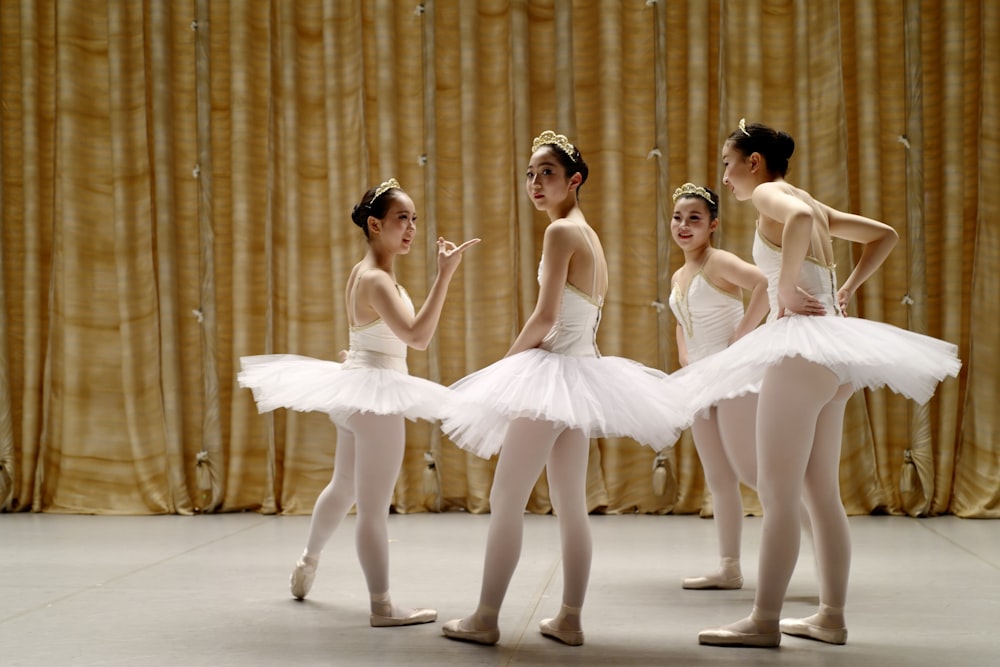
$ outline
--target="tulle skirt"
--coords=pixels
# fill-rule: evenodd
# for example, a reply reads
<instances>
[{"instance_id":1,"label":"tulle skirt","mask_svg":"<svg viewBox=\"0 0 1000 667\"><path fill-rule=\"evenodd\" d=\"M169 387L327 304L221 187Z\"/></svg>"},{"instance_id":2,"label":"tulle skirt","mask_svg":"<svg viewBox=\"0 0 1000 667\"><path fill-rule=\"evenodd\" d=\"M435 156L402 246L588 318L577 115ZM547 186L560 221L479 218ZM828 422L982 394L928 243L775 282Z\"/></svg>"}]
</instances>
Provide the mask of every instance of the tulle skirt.
<instances>
[{"instance_id":1,"label":"tulle skirt","mask_svg":"<svg viewBox=\"0 0 1000 667\"><path fill-rule=\"evenodd\" d=\"M450 405L442 419L442 429L457 445L486 459L500 450L510 421L519 418L550 421L558 427L580 429L589 437L630 437L658 451L673 445L682 430L691 424L682 394L676 389L666 374L628 359L617 357L582 357L559 354L536 348L505 358L458 381L450 387L458 400Z\"/></svg>"},{"instance_id":2,"label":"tulle skirt","mask_svg":"<svg viewBox=\"0 0 1000 667\"><path fill-rule=\"evenodd\" d=\"M961 367L956 345L883 323L852 317L791 315L765 324L721 351L691 364L671 376L688 393L691 407L699 412L726 399L759 391L765 370L785 358L798 356L826 367L836 374L842 384L850 384L854 389L886 387L922 404L930 399L939 383L948 376L957 376Z\"/></svg>"},{"instance_id":3,"label":"tulle skirt","mask_svg":"<svg viewBox=\"0 0 1000 667\"><path fill-rule=\"evenodd\" d=\"M241 357L241 370L237 376L240 386L250 388L261 414L281 407L303 412L315 411L326 413L333 422L343 424L352 415L359 412L386 415L400 414L411 420L419 419L438 420L442 408L450 399L450 391L442 385L406 373L405 360L372 352L352 351L344 363L288 354Z\"/></svg>"}]
</instances>

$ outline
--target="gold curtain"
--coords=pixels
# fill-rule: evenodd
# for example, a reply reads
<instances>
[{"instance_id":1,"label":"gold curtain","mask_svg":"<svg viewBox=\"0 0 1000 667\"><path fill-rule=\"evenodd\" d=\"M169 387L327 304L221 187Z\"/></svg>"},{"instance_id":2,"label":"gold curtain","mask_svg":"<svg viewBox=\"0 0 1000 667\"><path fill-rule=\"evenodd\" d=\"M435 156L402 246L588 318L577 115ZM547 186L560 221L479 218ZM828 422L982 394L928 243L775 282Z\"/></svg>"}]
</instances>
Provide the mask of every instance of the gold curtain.
<instances>
[{"instance_id":1,"label":"gold curtain","mask_svg":"<svg viewBox=\"0 0 1000 667\"><path fill-rule=\"evenodd\" d=\"M532 137L545 128L567 133L592 168L581 204L605 243L612 279L599 338L601 351L672 371L677 366L667 278L682 260L668 234L672 189L688 179L720 188L720 144L742 116L788 130L797 140L790 179L831 204L886 221L900 231L901 244L858 296L857 314L956 342L965 365L959 380L947 380L924 410L885 390L853 396L845 424L841 484L848 511L1000 517L1000 450L995 413L999 191L979 184L1000 165L998 47L983 37L1000 31L1000 11L988 1L876 3L841 0L474 0L169 0L0 0L0 508L11 512L180 513L245 510L306 514L331 475L336 430L323 415L280 412L261 417L235 379L239 356L281 351L333 359L347 344L343 282L365 243L347 215L366 187L395 175L416 201L422 235L416 251L398 263L399 278L419 302L434 275L434 238L483 238L460 268L431 348L410 354L410 372L447 384L501 357L536 300L535 272L545 222L524 196L521 176ZM627 438L592 442L588 503L599 512L711 512L711 504L689 433L664 460ZM408 424L408 446L393 505L400 512L457 509L486 512L493 465L454 448L432 425ZM753 208L723 195L723 247L749 258ZM551 509L543 475L528 509ZM837 263L845 276L856 249L840 243ZM671 483L657 496L653 471L661 463ZM760 509L747 490L747 510Z\"/></svg>"}]
</instances>

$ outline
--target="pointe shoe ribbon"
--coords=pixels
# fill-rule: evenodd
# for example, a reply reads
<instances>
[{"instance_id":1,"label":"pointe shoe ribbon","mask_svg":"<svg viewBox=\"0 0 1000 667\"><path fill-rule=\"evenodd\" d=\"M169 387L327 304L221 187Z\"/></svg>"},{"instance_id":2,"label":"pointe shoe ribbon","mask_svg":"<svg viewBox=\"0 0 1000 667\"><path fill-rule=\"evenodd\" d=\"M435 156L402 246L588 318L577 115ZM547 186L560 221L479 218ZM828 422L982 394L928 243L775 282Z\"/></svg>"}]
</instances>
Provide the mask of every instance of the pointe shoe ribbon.
<instances>
[{"instance_id":1,"label":"pointe shoe ribbon","mask_svg":"<svg viewBox=\"0 0 1000 667\"><path fill-rule=\"evenodd\" d=\"M777 631L771 632L741 632L736 630L721 628L700 631L698 636L699 644L715 646L757 647L768 648L780 646L781 633Z\"/></svg>"},{"instance_id":2,"label":"pointe shoe ribbon","mask_svg":"<svg viewBox=\"0 0 1000 667\"><path fill-rule=\"evenodd\" d=\"M842 645L846 643L847 637L847 627L837 628L828 628L811 623L806 619L781 619L780 624L780 631L787 635L811 639L831 644Z\"/></svg>"},{"instance_id":3,"label":"pointe shoe ribbon","mask_svg":"<svg viewBox=\"0 0 1000 667\"><path fill-rule=\"evenodd\" d=\"M495 628L484 630L474 630L466 629L461 627L461 619L456 619L446 622L442 627L442 632L446 638L491 646L495 644L499 641L500 635L499 629Z\"/></svg>"},{"instance_id":4,"label":"pointe shoe ribbon","mask_svg":"<svg viewBox=\"0 0 1000 667\"><path fill-rule=\"evenodd\" d=\"M434 622L437 618L437 614L436 610L430 609L417 609L408 615L403 617L384 616L372 613L370 617L370 623L372 627L395 627L413 625Z\"/></svg>"},{"instance_id":5,"label":"pointe shoe ribbon","mask_svg":"<svg viewBox=\"0 0 1000 667\"><path fill-rule=\"evenodd\" d=\"M584 642L584 632L581 630L560 630L555 625L556 618L545 619L540 622L540 631L543 636L556 640L571 646L581 646Z\"/></svg>"}]
</instances>

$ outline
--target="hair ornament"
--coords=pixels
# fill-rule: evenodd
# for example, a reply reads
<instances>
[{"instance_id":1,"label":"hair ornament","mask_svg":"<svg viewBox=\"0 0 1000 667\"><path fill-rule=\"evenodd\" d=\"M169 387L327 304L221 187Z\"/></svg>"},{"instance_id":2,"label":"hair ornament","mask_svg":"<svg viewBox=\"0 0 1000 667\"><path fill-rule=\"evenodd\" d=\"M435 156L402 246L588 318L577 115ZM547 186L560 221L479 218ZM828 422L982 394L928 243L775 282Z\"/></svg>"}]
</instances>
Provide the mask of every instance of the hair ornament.
<instances>
[{"instance_id":1,"label":"hair ornament","mask_svg":"<svg viewBox=\"0 0 1000 667\"><path fill-rule=\"evenodd\" d=\"M675 190L673 194L673 201L675 202L680 197L686 195L691 195L701 197L713 205L717 204L712 198L710 193L706 188L687 182Z\"/></svg>"},{"instance_id":2,"label":"hair ornament","mask_svg":"<svg viewBox=\"0 0 1000 667\"><path fill-rule=\"evenodd\" d=\"M739 128L747 138L751 136L746 127L746 122L745 118L741 118L739 122Z\"/></svg>"},{"instance_id":3,"label":"hair ornament","mask_svg":"<svg viewBox=\"0 0 1000 667\"><path fill-rule=\"evenodd\" d=\"M557 134L550 130L546 130L534 139L532 146L532 154L543 146L550 145L555 146L563 152L574 162L576 162L576 148L570 143L565 135Z\"/></svg>"},{"instance_id":4,"label":"hair ornament","mask_svg":"<svg viewBox=\"0 0 1000 667\"><path fill-rule=\"evenodd\" d=\"M368 206L372 206L379 196L380 196L390 189L394 188L401 189L400 185L396 178L391 178L386 181L382 182L376 189L374 194L368 204Z\"/></svg>"}]
</instances>

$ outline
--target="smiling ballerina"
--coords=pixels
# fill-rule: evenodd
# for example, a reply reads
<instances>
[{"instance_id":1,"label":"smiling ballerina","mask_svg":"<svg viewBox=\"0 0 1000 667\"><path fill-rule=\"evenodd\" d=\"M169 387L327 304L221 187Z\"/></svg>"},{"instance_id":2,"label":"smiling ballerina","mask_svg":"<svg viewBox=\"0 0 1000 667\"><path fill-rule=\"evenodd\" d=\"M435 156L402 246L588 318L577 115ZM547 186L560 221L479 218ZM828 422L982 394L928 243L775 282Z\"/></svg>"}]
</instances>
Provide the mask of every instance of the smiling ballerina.
<instances>
[{"instance_id":1,"label":"smiling ballerina","mask_svg":"<svg viewBox=\"0 0 1000 667\"><path fill-rule=\"evenodd\" d=\"M475 238L458 246L438 237L438 273L425 301L417 313L405 289L395 281L395 258L409 253L417 230L414 203L393 178L367 191L352 213L352 221L363 231L368 244L366 255L351 271L344 291L351 341L344 364L288 354L242 357L239 385L251 388L260 413L280 408L327 413L338 429L333 478L315 502L306 546L289 579L292 596L304 599L312 586L323 548L354 503L357 507L356 548L371 598L370 624L375 627L403 626L435 621L435 609L410 609L392 604L389 592L389 565L387 516L405 448L405 419L436 419L453 396L444 386L407 374L407 346L425 350L437 326L449 285L466 249L480 240Z\"/></svg>"}]
</instances>

